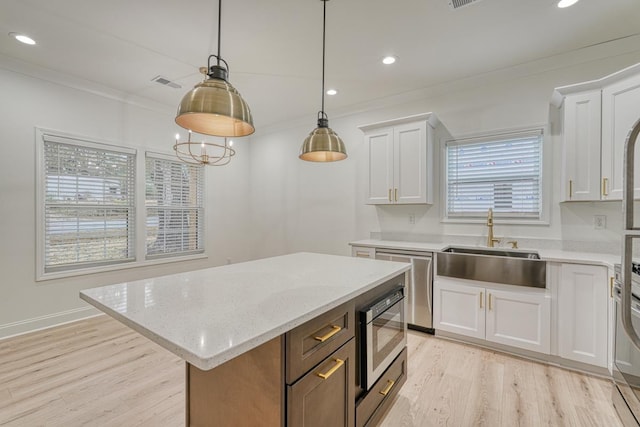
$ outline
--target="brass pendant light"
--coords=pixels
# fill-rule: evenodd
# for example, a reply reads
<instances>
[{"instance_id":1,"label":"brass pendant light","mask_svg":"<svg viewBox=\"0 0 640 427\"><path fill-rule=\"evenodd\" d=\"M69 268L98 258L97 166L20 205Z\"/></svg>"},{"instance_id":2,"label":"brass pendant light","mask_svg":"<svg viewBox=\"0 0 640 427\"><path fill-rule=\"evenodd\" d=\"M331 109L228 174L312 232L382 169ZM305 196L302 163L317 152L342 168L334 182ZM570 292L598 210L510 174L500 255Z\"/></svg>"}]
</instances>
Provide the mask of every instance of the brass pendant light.
<instances>
[{"instance_id":1,"label":"brass pendant light","mask_svg":"<svg viewBox=\"0 0 640 427\"><path fill-rule=\"evenodd\" d=\"M344 142L340 138L328 125L328 117L324 110L325 90L325 56L326 34L326 2L329 0L321 0L323 3L323 41L322 64L322 105L321 110L318 114L317 128L312 131L304 141L300 153L299 158L306 161L319 162L329 162L342 160L347 158L347 155Z\"/></svg>"},{"instance_id":2,"label":"brass pendant light","mask_svg":"<svg viewBox=\"0 0 640 427\"><path fill-rule=\"evenodd\" d=\"M221 23L221 0L219 0L218 21L218 50L217 55L210 55L208 59L208 67L199 69L206 76L204 81L198 84L184 96L178 108L175 120L177 124L186 129L198 133L223 137L240 137L252 134L255 130L249 106L234 87L227 80L229 67L227 62L220 57ZM217 60L215 65L211 65L212 57Z\"/></svg>"}]
</instances>

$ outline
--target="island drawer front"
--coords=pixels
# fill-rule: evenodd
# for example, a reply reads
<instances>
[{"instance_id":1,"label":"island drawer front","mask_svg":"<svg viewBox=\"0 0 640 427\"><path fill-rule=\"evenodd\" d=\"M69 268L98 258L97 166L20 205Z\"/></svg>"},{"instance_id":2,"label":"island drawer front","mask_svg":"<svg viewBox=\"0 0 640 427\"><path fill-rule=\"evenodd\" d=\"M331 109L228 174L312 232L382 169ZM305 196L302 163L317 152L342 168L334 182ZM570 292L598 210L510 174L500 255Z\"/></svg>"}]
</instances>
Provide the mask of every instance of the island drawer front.
<instances>
[{"instance_id":1,"label":"island drawer front","mask_svg":"<svg viewBox=\"0 0 640 427\"><path fill-rule=\"evenodd\" d=\"M286 358L287 362L286 377L287 384L291 384L327 357L350 339L355 336L355 309L352 301L334 309L286 333Z\"/></svg>"},{"instance_id":2,"label":"island drawer front","mask_svg":"<svg viewBox=\"0 0 640 427\"><path fill-rule=\"evenodd\" d=\"M375 426L380 422L393 401L394 398L406 380L407 372L407 348L405 348L391 365L373 386L363 399L358 404L356 408L356 427Z\"/></svg>"}]
</instances>

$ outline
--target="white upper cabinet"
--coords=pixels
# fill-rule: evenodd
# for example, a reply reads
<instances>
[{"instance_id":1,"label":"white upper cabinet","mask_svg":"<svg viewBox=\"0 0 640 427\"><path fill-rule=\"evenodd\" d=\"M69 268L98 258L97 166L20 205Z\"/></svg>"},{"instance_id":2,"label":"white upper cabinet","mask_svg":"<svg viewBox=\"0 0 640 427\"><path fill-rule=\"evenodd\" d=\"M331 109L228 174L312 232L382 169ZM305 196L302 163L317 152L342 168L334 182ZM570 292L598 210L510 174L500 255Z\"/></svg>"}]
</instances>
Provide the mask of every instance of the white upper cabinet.
<instances>
[{"instance_id":1,"label":"white upper cabinet","mask_svg":"<svg viewBox=\"0 0 640 427\"><path fill-rule=\"evenodd\" d=\"M640 116L640 73L632 77L606 87L602 91L602 177L608 181L604 199L609 200L621 200L623 189L623 175L624 147L626 139L631 129ZM635 168L635 179L634 198L640 198L640 168ZM640 159L640 146L636 145L635 150L636 165Z\"/></svg>"},{"instance_id":2,"label":"white upper cabinet","mask_svg":"<svg viewBox=\"0 0 640 427\"><path fill-rule=\"evenodd\" d=\"M625 140L632 126L640 117L640 63L601 79L558 88L554 91L552 103L562 109L563 125L563 192L562 201L581 201L618 200L622 199L622 173ZM636 181L635 197L640 199L640 169L636 169ZM640 147L636 147L636 158L640 158Z\"/></svg>"},{"instance_id":3,"label":"white upper cabinet","mask_svg":"<svg viewBox=\"0 0 640 427\"><path fill-rule=\"evenodd\" d=\"M438 122L436 117L431 113L418 115L359 127L364 132L368 153L368 171L367 204L420 204L433 203L433 149L434 129Z\"/></svg>"},{"instance_id":4,"label":"white upper cabinet","mask_svg":"<svg viewBox=\"0 0 640 427\"><path fill-rule=\"evenodd\" d=\"M564 163L563 174L563 200L599 200L601 189L601 163L600 158L601 136L601 90L595 90L589 92L567 95L564 101L563 115L564 121L563 159Z\"/></svg>"}]
</instances>

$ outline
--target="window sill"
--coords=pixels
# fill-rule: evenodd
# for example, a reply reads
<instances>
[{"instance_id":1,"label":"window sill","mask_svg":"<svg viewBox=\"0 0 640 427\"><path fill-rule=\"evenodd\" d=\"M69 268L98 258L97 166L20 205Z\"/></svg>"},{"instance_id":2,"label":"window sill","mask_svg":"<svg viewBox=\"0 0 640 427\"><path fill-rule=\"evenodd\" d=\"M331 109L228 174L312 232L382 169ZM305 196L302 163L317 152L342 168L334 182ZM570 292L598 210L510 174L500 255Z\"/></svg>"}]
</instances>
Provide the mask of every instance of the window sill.
<instances>
[{"instance_id":1,"label":"window sill","mask_svg":"<svg viewBox=\"0 0 640 427\"><path fill-rule=\"evenodd\" d=\"M190 261L209 258L206 253L202 253L185 256L168 257L149 260L128 262L97 267L47 273L36 273L36 282L40 282L70 277L89 275L107 272L137 268L142 268L156 265L167 264L177 262Z\"/></svg>"},{"instance_id":2,"label":"window sill","mask_svg":"<svg viewBox=\"0 0 640 427\"><path fill-rule=\"evenodd\" d=\"M530 219L504 218L494 217L494 225L522 225L545 226L549 226L550 224L549 220L539 219ZM445 218L440 219L442 223L462 224L486 224L487 220L486 218L473 217L465 218Z\"/></svg>"}]
</instances>

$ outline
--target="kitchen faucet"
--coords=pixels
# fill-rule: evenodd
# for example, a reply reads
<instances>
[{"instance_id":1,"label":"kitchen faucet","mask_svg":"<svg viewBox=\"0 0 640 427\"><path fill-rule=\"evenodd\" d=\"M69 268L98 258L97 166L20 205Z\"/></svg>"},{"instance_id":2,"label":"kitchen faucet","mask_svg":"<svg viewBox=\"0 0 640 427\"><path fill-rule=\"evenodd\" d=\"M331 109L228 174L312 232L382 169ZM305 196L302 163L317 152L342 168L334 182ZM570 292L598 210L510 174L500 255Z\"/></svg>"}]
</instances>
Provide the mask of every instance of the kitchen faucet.
<instances>
[{"instance_id":1,"label":"kitchen faucet","mask_svg":"<svg viewBox=\"0 0 640 427\"><path fill-rule=\"evenodd\" d=\"M489 208L487 216L487 223L486 223L488 227L487 246L490 247L494 247L494 243L496 243L500 242L500 239L494 238L493 227L493 213L492 208Z\"/></svg>"}]
</instances>

